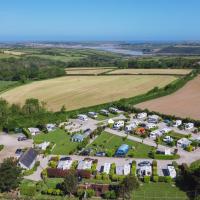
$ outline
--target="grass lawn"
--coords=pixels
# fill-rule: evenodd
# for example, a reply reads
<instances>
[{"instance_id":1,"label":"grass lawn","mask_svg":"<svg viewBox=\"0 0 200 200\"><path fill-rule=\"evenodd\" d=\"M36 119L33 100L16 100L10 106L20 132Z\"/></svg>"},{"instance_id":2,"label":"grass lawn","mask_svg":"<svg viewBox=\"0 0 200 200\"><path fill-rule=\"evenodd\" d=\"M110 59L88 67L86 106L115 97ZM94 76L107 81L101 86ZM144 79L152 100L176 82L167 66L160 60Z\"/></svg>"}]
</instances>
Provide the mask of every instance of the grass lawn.
<instances>
[{"instance_id":1,"label":"grass lawn","mask_svg":"<svg viewBox=\"0 0 200 200\"><path fill-rule=\"evenodd\" d=\"M163 87L177 79L178 78L174 76L170 76L138 75L129 75L121 76L123 75L107 76L68 76L56 78L45 80L37 81L14 88L0 95L4 98L10 103L19 103L23 104L27 98L36 98L47 103L47 107L51 110L55 111L59 110L64 105L66 106L67 110L71 110L79 108L84 107L110 102L124 98L133 97L138 95L143 94L157 86L158 87Z\"/></svg>"},{"instance_id":2,"label":"grass lawn","mask_svg":"<svg viewBox=\"0 0 200 200\"><path fill-rule=\"evenodd\" d=\"M112 151L113 153L114 154L118 147L123 144L127 144L131 147L134 147L135 149L136 150L131 149L129 150L128 155L134 153L134 157L139 158L148 158L148 154L151 149L151 147L147 145L136 142L131 140L125 139L119 136L114 135L106 132L102 132L102 134L91 144L88 146L93 148L97 151Z\"/></svg>"},{"instance_id":3,"label":"grass lawn","mask_svg":"<svg viewBox=\"0 0 200 200\"><path fill-rule=\"evenodd\" d=\"M104 120L115 117L117 117L117 114L114 114L110 113L109 116L105 116L105 115L98 114L97 120L101 121Z\"/></svg>"},{"instance_id":4,"label":"grass lawn","mask_svg":"<svg viewBox=\"0 0 200 200\"><path fill-rule=\"evenodd\" d=\"M18 81L0 81L0 92L12 87L13 86L18 83L16 82Z\"/></svg>"},{"instance_id":5,"label":"grass lawn","mask_svg":"<svg viewBox=\"0 0 200 200\"><path fill-rule=\"evenodd\" d=\"M45 141L49 141L55 143L56 145L53 150L52 153L52 154L59 155L65 155L70 153L68 152L75 150L79 143L71 142L71 136L64 132L66 131L59 129L56 130L50 133L44 134L46 133L42 133L40 134L35 136L34 138L34 142L37 143L41 143Z\"/></svg>"},{"instance_id":6,"label":"grass lawn","mask_svg":"<svg viewBox=\"0 0 200 200\"><path fill-rule=\"evenodd\" d=\"M187 139L187 135L181 134L182 133L177 133L173 131L170 132L165 135L168 135L176 139L180 139L186 137Z\"/></svg>"},{"instance_id":7,"label":"grass lawn","mask_svg":"<svg viewBox=\"0 0 200 200\"><path fill-rule=\"evenodd\" d=\"M189 199L184 191L182 191L178 188L177 187L167 183L151 183L147 184L143 184L133 195L135 200L159 200L157 199L164 200L187 200Z\"/></svg>"}]
</instances>

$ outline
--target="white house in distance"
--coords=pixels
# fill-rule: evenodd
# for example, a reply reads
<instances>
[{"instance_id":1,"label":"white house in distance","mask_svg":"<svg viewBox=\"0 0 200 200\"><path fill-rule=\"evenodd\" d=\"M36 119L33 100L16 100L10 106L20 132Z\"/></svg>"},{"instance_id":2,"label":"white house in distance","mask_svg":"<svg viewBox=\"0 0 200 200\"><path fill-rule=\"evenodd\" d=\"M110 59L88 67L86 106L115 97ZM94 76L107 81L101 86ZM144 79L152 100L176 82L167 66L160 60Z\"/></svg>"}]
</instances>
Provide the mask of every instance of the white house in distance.
<instances>
[{"instance_id":1,"label":"white house in distance","mask_svg":"<svg viewBox=\"0 0 200 200\"><path fill-rule=\"evenodd\" d=\"M167 171L168 175L172 178L176 178L176 171L174 167L175 166L169 165L167 167Z\"/></svg>"},{"instance_id":2,"label":"white house in distance","mask_svg":"<svg viewBox=\"0 0 200 200\"><path fill-rule=\"evenodd\" d=\"M56 125L54 124L46 124L46 128L48 132L54 131L56 129Z\"/></svg>"},{"instance_id":3,"label":"white house in distance","mask_svg":"<svg viewBox=\"0 0 200 200\"><path fill-rule=\"evenodd\" d=\"M23 168L24 169L28 170L33 168L35 164L37 157L37 152L32 148L30 148L22 154L19 159L19 166Z\"/></svg>"},{"instance_id":4,"label":"white house in distance","mask_svg":"<svg viewBox=\"0 0 200 200\"><path fill-rule=\"evenodd\" d=\"M147 120L149 124L150 123L158 123L160 118L158 115L149 115Z\"/></svg>"},{"instance_id":5,"label":"white house in distance","mask_svg":"<svg viewBox=\"0 0 200 200\"><path fill-rule=\"evenodd\" d=\"M96 119L98 116L99 115L95 112L88 112L88 117L90 117L94 119Z\"/></svg>"},{"instance_id":6,"label":"white house in distance","mask_svg":"<svg viewBox=\"0 0 200 200\"><path fill-rule=\"evenodd\" d=\"M87 115L81 114L80 114L77 116L79 120L83 121L87 121L88 119Z\"/></svg>"},{"instance_id":7,"label":"white house in distance","mask_svg":"<svg viewBox=\"0 0 200 200\"><path fill-rule=\"evenodd\" d=\"M142 119L147 117L147 113L145 112L141 112L143 113L138 113L137 116L138 119Z\"/></svg>"},{"instance_id":8,"label":"white house in distance","mask_svg":"<svg viewBox=\"0 0 200 200\"><path fill-rule=\"evenodd\" d=\"M80 170L91 169L92 163L94 161L90 160L83 160L79 161L77 169Z\"/></svg>"},{"instance_id":9,"label":"white house in distance","mask_svg":"<svg viewBox=\"0 0 200 200\"><path fill-rule=\"evenodd\" d=\"M29 129L28 127L28 129L32 136L34 136L40 133L40 132L39 128L30 127Z\"/></svg>"},{"instance_id":10,"label":"white house in distance","mask_svg":"<svg viewBox=\"0 0 200 200\"><path fill-rule=\"evenodd\" d=\"M109 174L111 165L110 163L104 163L103 170L104 173Z\"/></svg>"},{"instance_id":11,"label":"white house in distance","mask_svg":"<svg viewBox=\"0 0 200 200\"><path fill-rule=\"evenodd\" d=\"M130 132L138 126L134 123L132 123L130 124L125 126L125 131L126 133Z\"/></svg>"},{"instance_id":12,"label":"white house in distance","mask_svg":"<svg viewBox=\"0 0 200 200\"><path fill-rule=\"evenodd\" d=\"M182 138L177 141L177 146L184 148L188 147L192 142L186 138Z\"/></svg>"},{"instance_id":13,"label":"white house in distance","mask_svg":"<svg viewBox=\"0 0 200 200\"><path fill-rule=\"evenodd\" d=\"M109 112L115 114L119 113L119 110L117 108L111 107L109 108Z\"/></svg>"},{"instance_id":14,"label":"white house in distance","mask_svg":"<svg viewBox=\"0 0 200 200\"><path fill-rule=\"evenodd\" d=\"M50 142L46 142L45 140L45 142L38 144L37 147L38 147L42 150L46 150L47 148L50 144Z\"/></svg>"},{"instance_id":15,"label":"white house in distance","mask_svg":"<svg viewBox=\"0 0 200 200\"><path fill-rule=\"evenodd\" d=\"M73 162L72 160L60 160L58 163L57 168L60 169L66 170L70 169Z\"/></svg>"},{"instance_id":16,"label":"white house in distance","mask_svg":"<svg viewBox=\"0 0 200 200\"><path fill-rule=\"evenodd\" d=\"M115 122L113 126L113 129L119 129L123 127L124 127L124 121L120 120L120 121Z\"/></svg>"},{"instance_id":17,"label":"white house in distance","mask_svg":"<svg viewBox=\"0 0 200 200\"><path fill-rule=\"evenodd\" d=\"M194 123L185 123L184 126L186 130L190 130L194 128Z\"/></svg>"},{"instance_id":18,"label":"white house in distance","mask_svg":"<svg viewBox=\"0 0 200 200\"><path fill-rule=\"evenodd\" d=\"M145 126L145 128L149 130L157 127L157 125L153 123L147 123Z\"/></svg>"},{"instance_id":19,"label":"white house in distance","mask_svg":"<svg viewBox=\"0 0 200 200\"><path fill-rule=\"evenodd\" d=\"M162 134L159 130L155 130L151 132L150 133L150 138L155 139L158 137L162 136Z\"/></svg>"},{"instance_id":20,"label":"white house in distance","mask_svg":"<svg viewBox=\"0 0 200 200\"><path fill-rule=\"evenodd\" d=\"M152 174L152 167L147 165L146 165L139 167L138 171L138 175L142 177L145 176L151 176Z\"/></svg>"},{"instance_id":21,"label":"white house in distance","mask_svg":"<svg viewBox=\"0 0 200 200\"><path fill-rule=\"evenodd\" d=\"M174 128L175 127L179 127L178 126L182 125L182 120L175 120L173 123Z\"/></svg>"}]
</instances>

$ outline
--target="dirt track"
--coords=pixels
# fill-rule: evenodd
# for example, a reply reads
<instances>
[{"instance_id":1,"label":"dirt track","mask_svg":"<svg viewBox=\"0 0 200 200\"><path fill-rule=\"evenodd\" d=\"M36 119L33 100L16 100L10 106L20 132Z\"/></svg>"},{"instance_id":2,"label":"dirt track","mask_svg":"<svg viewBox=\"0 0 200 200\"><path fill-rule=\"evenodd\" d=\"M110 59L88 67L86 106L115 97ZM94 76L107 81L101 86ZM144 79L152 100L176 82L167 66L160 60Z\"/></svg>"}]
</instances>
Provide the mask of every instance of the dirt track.
<instances>
[{"instance_id":1,"label":"dirt track","mask_svg":"<svg viewBox=\"0 0 200 200\"><path fill-rule=\"evenodd\" d=\"M200 120L200 74L198 77L188 83L182 88L173 94L153 100L138 104L136 107L141 108L148 108L149 110L156 111L167 114L183 117L189 117L191 118Z\"/></svg>"}]
</instances>

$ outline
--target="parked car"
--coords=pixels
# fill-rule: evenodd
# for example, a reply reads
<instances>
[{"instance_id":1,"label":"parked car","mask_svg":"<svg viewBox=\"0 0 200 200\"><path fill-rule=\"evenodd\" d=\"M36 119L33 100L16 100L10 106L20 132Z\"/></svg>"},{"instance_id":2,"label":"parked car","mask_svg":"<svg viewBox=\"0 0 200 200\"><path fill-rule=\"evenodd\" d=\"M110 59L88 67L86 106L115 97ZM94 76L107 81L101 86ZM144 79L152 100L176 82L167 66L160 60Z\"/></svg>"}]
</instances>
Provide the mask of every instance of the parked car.
<instances>
[{"instance_id":1,"label":"parked car","mask_svg":"<svg viewBox=\"0 0 200 200\"><path fill-rule=\"evenodd\" d=\"M151 163L148 161L143 161L139 163L138 166L151 166Z\"/></svg>"},{"instance_id":2,"label":"parked car","mask_svg":"<svg viewBox=\"0 0 200 200\"><path fill-rule=\"evenodd\" d=\"M71 157L64 157L60 158L60 161L64 161L71 160Z\"/></svg>"},{"instance_id":3,"label":"parked car","mask_svg":"<svg viewBox=\"0 0 200 200\"><path fill-rule=\"evenodd\" d=\"M23 141L27 140L27 137L23 136L19 136L21 137L18 137L18 141Z\"/></svg>"},{"instance_id":4,"label":"parked car","mask_svg":"<svg viewBox=\"0 0 200 200\"><path fill-rule=\"evenodd\" d=\"M98 152L97 151L96 156L103 157L106 155L105 152Z\"/></svg>"}]
</instances>

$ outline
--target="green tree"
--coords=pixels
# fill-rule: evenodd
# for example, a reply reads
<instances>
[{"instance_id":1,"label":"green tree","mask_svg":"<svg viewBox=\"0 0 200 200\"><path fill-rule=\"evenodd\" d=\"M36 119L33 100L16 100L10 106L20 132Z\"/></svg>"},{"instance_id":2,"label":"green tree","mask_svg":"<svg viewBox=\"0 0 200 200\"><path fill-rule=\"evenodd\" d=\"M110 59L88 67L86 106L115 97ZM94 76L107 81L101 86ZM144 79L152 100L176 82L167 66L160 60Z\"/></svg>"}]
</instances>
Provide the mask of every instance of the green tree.
<instances>
[{"instance_id":1,"label":"green tree","mask_svg":"<svg viewBox=\"0 0 200 200\"><path fill-rule=\"evenodd\" d=\"M63 184L62 182L62 187L65 194L69 194L70 196L76 192L77 190L78 182L78 178L76 174L74 173L76 172L69 172L69 173L65 178Z\"/></svg>"},{"instance_id":2,"label":"green tree","mask_svg":"<svg viewBox=\"0 0 200 200\"><path fill-rule=\"evenodd\" d=\"M119 191L123 199L127 199L130 200L132 199L131 195L133 191L139 188L139 184L138 180L135 176L131 175L127 176L126 176L122 182L120 184L120 189Z\"/></svg>"},{"instance_id":3,"label":"green tree","mask_svg":"<svg viewBox=\"0 0 200 200\"><path fill-rule=\"evenodd\" d=\"M20 169L17 165L17 161L13 158L8 158L3 161L3 162L0 166L0 192L7 192L17 188L19 186L21 179L21 167Z\"/></svg>"}]
</instances>

